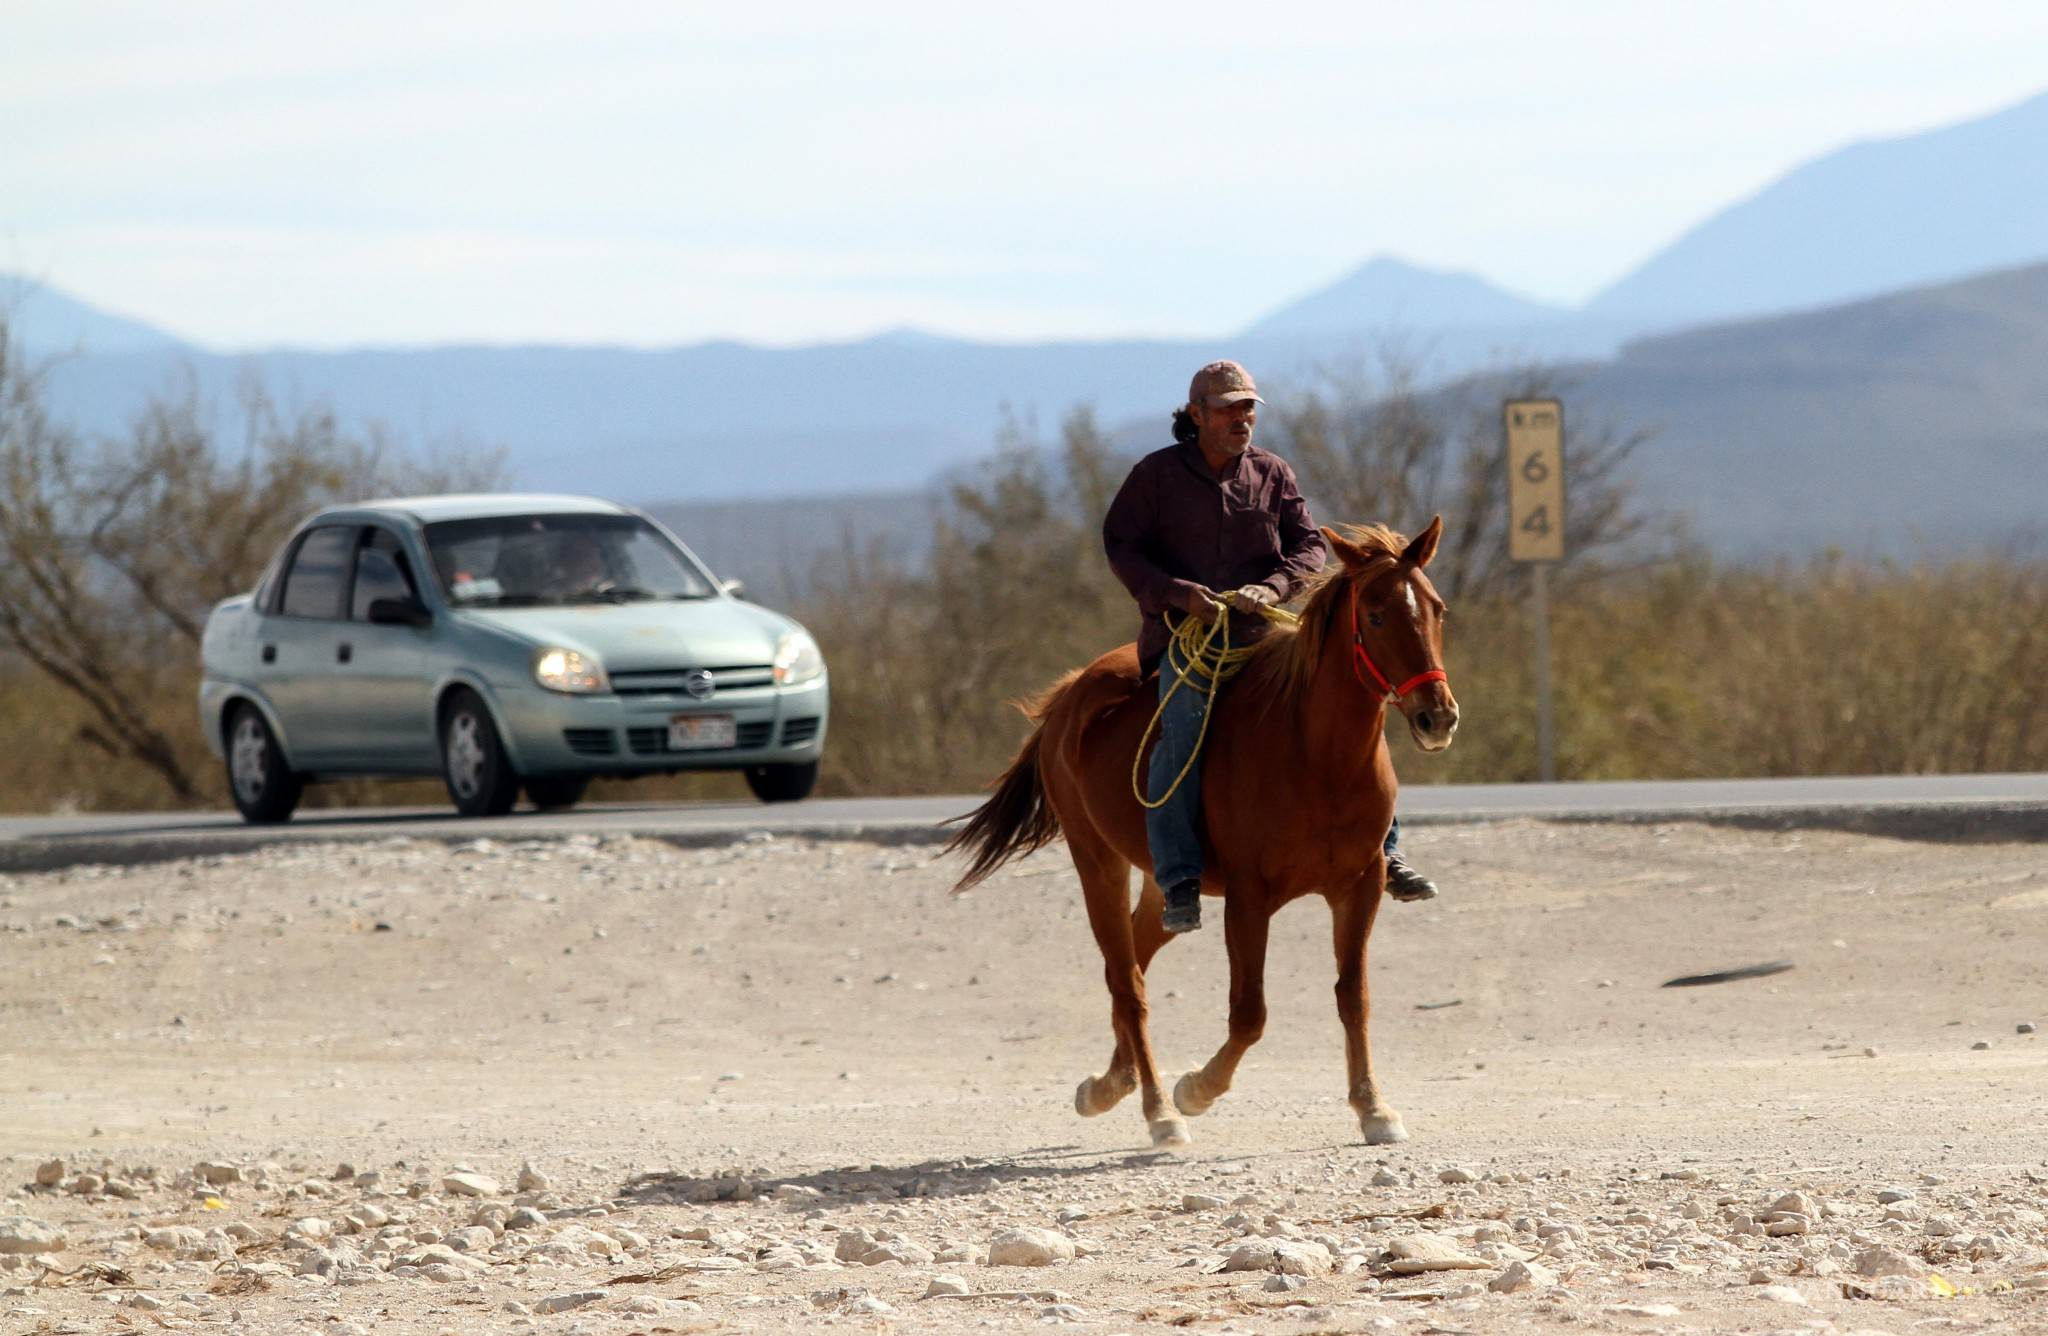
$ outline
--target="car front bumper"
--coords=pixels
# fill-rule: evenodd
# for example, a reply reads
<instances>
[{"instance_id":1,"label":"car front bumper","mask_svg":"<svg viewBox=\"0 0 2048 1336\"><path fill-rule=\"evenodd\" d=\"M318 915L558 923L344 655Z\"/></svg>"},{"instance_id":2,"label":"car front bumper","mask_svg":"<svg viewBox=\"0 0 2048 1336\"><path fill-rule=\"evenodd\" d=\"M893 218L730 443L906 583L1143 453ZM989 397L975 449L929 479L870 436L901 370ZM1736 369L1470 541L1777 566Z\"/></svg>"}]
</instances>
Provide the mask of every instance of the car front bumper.
<instances>
[{"instance_id":1,"label":"car front bumper","mask_svg":"<svg viewBox=\"0 0 2048 1336\"><path fill-rule=\"evenodd\" d=\"M699 769L737 769L752 765L813 762L823 753L829 713L829 680L822 677L794 687L759 687L720 692L710 700L697 701L683 695L566 695L534 689L501 694L498 704L515 765L523 776L569 773L628 775ZM675 716L731 716L737 729L737 746L673 751L668 746L670 721Z\"/></svg>"}]
</instances>

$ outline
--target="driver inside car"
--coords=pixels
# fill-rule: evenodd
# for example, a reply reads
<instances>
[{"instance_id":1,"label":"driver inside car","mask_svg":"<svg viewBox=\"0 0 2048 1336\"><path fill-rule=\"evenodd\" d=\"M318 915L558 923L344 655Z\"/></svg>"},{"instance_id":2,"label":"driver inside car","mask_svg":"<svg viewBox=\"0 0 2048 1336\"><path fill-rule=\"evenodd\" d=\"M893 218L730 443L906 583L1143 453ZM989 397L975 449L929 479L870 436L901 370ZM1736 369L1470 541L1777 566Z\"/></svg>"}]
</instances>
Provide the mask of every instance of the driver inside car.
<instances>
[{"instance_id":1,"label":"driver inside car","mask_svg":"<svg viewBox=\"0 0 2048 1336\"><path fill-rule=\"evenodd\" d=\"M603 547L595 536L585 532L572 531L563 535L554 546L554 568L550 584L552 593L563 598L602 592L613 587Z\"/></svg>"}]
</instances>

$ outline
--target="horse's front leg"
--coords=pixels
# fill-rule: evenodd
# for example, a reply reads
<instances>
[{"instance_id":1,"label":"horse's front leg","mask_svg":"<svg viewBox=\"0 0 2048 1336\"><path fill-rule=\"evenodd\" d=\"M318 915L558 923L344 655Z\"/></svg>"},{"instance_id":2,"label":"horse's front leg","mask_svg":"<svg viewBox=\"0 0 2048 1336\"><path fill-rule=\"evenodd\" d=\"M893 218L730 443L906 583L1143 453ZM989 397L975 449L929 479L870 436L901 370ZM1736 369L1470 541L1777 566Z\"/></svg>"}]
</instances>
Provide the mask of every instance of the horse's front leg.
<instances>
[{"instance_id":1,"label":"horse's front leg","mask_svg":"<svg viewBox=\"0 0 2048 1336\"><path fill-rule=\"evenodd\" d=\"M1266 1018L1263 977L1271 909L1269 899L1247 887L1234 887L1225 897L1226 943L1231 973L1229 1032L1224 1044L1201 1069L1187 1073L1175 1084L1174 1103L1183 1114L1194 1116L1203 1113L1230 1088L1242 1055L1261 1038Z\"/></svg>"},{"instance_id":2,"label":"horse's front leg","mask_svg":"<svg viewBox=\"0 0 2048 1336\"><path fill-rule=\"evenodd\" d=\"M1369 1144L1385 1144L1407 1140L1408 1134L1400 1116L1383 1098L1374 1079L1368 1037L1369 1000L1366 967L1366 943L1384 891L1385 868L1383 856L1376 854L1372 863L1348 890L1329 897L1333 914L1333 939L1338 975L1335 989L1337 1008L1345 1033L1349 1101L1358 1117L1363 1139Z\"/></svg>"}]
</instances>

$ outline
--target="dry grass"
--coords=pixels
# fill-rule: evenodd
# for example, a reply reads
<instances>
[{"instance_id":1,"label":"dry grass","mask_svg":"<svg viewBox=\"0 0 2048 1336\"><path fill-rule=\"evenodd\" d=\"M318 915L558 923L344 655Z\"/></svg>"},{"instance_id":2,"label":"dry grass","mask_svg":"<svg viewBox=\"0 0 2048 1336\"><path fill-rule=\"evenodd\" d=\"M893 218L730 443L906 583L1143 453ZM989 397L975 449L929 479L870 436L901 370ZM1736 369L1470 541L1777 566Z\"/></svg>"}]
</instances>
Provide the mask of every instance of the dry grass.
<instances>
[{"instance_id":1,"label":"dry grass","mask_svg":"<svg viewBox=\"0 0 2048 1336\"><path fill-rule=\"evenodd\" d=\"M2048 656L2048 565L2001 560L1904 567L1825 560L1792 569L1719 571L1698 562L1587 586L1553 602L1560 777L1590 779L1990 772L2048 770L2048 705L2040 689ZM834 719L820 792L843 795L975 791L1000 772L1026 731L1011 702L1133 634L1136 613L1077 532L1047 521L1019 537L974 544L955 535L930 572L844 562L837 586L798 613L818 633L833 667ZM1536 776L1530 625L1520 603L1457 606L1447 656L1465 716L1457 746L1435 758L1397 747L1404 783L1524 781ZM176 805L164 783L143 765L115 760L80 739L88 718L72 697L17 666L0 668L0 807L10 811L153 810ZM596 785L597 801L750 800L736 775L695 775ZM149 709L223 807L224 781L197 734L191 679L174 683ZM331 785L309 792L310 805L445 801L438 784Z\"/></svg>"}]
</instances>

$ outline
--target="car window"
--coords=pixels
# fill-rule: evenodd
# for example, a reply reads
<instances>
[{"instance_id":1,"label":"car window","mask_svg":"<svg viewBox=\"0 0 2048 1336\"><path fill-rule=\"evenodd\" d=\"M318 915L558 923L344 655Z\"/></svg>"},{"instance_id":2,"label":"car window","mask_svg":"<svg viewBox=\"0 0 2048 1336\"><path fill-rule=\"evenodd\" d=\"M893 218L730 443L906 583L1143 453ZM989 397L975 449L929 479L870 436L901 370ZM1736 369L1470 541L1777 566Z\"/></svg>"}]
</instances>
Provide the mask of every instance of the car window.
<instances>
[{"instance_id":1,"label":"car window","mask_svg":"<svg viewBox=\"0 0 2048 1336\"><path fill-rule=\"evenodd\" d=\"M418 594L409 573L409 564L399 539L387 529L371 528L363 545L357 552L352 601L352 619L358 621L368 621L371 602L380 599L418 600Z\"/></svg>"},{"instance_id":2,"label":"car window","mask_svg":"<svg viewBox=\"0 0 2048 1336\"><path fill-rule=\"evenodd\" d=\"M310 531L300 543L286 575L281 610L285 616L338 619L344 615L344 601L350 569L349 559L358 533L353 526L323 526Z\"/></svg>"},{"instance_id":3,"label":"car window","mask_svg":"<svg viewBox=\"0 0 2048 1336\"><path fill-rule=\"evenodd\" d=\"M513 606L580 602L705 598L715 593L709 575L660 531L638 516L575 514L514 516L428 524L426 535L437 579L450 602L458 606Z\"/></svg>"}]
</instances>

